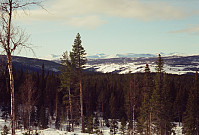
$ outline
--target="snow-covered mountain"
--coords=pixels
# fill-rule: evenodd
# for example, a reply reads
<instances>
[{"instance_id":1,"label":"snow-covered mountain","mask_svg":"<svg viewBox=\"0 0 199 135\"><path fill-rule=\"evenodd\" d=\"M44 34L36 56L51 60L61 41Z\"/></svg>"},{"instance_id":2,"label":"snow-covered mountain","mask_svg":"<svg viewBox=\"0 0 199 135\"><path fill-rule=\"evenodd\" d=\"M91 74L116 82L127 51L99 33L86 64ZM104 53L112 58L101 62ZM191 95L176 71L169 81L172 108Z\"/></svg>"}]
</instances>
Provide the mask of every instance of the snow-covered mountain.
<instances>
[{"instance_id":1,"label":"snow-covered mountain","mask_svg":"<svg viewBox=\"0 0 199 135\"><path fill-rule=\"evenodd\" d=\"M100 72L105 73L115 73L122 74L131 73L144 72L144 71L146 64L150 64L149 65L151 72L155 72L155 69L157 57L148 57L128 58L122 57L124 58L116 58L96 59L92 59L88 60L86 67L87 70L92 71ZM173 74L183 74L194 73L199 67L199 55L195 55L193 56L173 56L163 57L164 63L164 68L165 72Z\"/></svg>"},{"instance_id":2,"label":"snow-covered mountain","mask_svg":"<svg viewBox=\"0 0 199 135\"><path fill-rule=\"evenodd\" d=\"M155 56L148 54L143 54L137 55L139 54L135 55L140 57L129 57L132 56L136 56L133 54L127 54L125 58L123 54L117 57L112 58L108 58L105 54L100 54L93 59L89 58L85 67L86 72L87 71L94 72L111 73L115 73L122 74L131 73L144 72L144 69L147 63L149 65L151 72L155 72L155 68L156 64L155 63L157 59L157 56ZM164 68L165 72L173 74L184 74L195 73L195 71L199 69L199 55L185 56L181 56L176 55L172 56L164 56L162 57L164 61ZM13 65L14 65L16 69L22 69L31 71L38 71L40 72L42 68L43 63L45 67L45 71L52 71L58 73L59 73L59 69L61 65L59 63L61 58L57 55L52 56L51 58L55 58L53 59L47 60L31 58L19 57L17 56L13 57ZM5 56L1 56L1 60L5 59Z\"/></svg>"},{"instance_id":3,"label":"snow-covered mountain","mask_svg":"<svg viewBox=\"0 0 199 135\"><path fill-rule=\"evenodd\" d=\"M145 58L155 57L159 54L152 54L146 53L148 54L142 53L143 54L129 53L119 54L109 55L102 53L98 53L93 55L87 55L87 57L86 55L87 59L102 59L117 58ZM40 59L42 59L47 60L54 61L58 62L62 56L63 55L59 55L52 54L48 55ZM184 54L175 52L171 53L165 53L161 52L160 54L163 56L187 56Z\"/></svg>"}]
</instances>

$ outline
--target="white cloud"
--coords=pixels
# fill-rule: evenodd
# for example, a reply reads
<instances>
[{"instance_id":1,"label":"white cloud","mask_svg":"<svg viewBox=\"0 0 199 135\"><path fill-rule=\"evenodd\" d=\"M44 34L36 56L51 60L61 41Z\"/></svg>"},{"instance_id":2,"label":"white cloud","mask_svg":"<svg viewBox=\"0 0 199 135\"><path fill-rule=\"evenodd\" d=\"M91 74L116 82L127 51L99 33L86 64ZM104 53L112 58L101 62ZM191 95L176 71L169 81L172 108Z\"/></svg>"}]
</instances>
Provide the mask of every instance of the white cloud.
<instances>
[{"instance_id":1,"label":"white cloud","mask_svg":"<svg viewBox=\"0 0 199 135\"><path fill-rule=\"evenodd\" d=\"M41 21L55 21L66 22L66 24L69 24L76 27L81 27L85 26L88 27L88 23L89 21L89 25L93 28L105 23L105 22L101 17L105 15L109 17L110 16L126 18L134 18L147 21L150 20L163 20L178 19L182 19L190 15L181 8L172 6L165 2L142 2L138 0L53 0L45 4L46 9L50 12L49 13L44 10L40 9L36 10L31 10L29 16L26 16L20 19L22 21L34 21L32 20ZM74 21L81 21L79 22L80 23ZM81 25L80 22L81 22L83 23Z\"/></svg>"},{"instance_id":2,"label":"white cloud","mask_svg":"<svg viewBox=\"0 0 199 135\"><path fill-rule=\"evenodd\" d=\"M179 30L171 31L168 33L174 33L175 34L180 33L184 33L194 35L199 35L199 25L195 25L193 26L194 25L190 26L187 28Z\"/></svg>"}]
</instances>

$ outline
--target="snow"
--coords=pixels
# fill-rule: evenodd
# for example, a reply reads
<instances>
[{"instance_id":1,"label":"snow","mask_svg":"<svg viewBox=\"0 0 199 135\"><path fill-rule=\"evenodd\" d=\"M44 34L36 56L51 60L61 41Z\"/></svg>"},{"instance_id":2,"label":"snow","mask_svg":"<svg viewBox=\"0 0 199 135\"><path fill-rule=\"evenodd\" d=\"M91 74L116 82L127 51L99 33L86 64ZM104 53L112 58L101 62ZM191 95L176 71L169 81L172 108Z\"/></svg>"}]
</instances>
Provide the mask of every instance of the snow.
<instances>
[{"instance_id":1,"label":"snow","mask_svg":"<svg viewBox=\"0 0 199 135\"><path fill-rule=\"evenodd\" d=\"M40 134L38 135L67 135L65 134L70 135L90 135L87 133L81 133L80 127L75 127L75 132L69 132L61 130L58 130L53 128L49 128L42 130L34 130L30 132L32 133L36 133L36 132ZM4 126L5 125L7 125L9 128L10 129L10 124L9 119L6 123L1 117L0 119L0 133L1 133ZM174 130L176 134L177 135L183 135L182 132L182 126L178 126L178 125L179 124L175 123L177 125L174 129ZM104 126L105 127L99 127L99 128L102 132L105 135L110 135L110 130L109 128ZM17 129L16 131L16 135L22 135L26 132L28 131L26 131ZM121 124L122 123L118 122L118 131L116 135L120 135L121 134L119 130ZM9 134L7 135L11 135L11 131L9 131ZM92 134L95 135L97 134ZM180 125L182 125L181 123Z\"/></svg>"},{"instance_id":2,"label":"snow","mask_svg":"<svg viewBox=\"0 0 199 135\"><path fill-rule=\"evenodd\" d=\"M85 69L89 68L93 68L96 70L94 71L105 73L112 73L114 72L119 74L136 73L140 73L138 72L144 73L145 68L146 64L135 62L133 63L111 63L101 64L85 65ZM193 67L192 65L188 66L180 66L182 65L176 66L172 66L165 64L164 67L164 71L167 73L172 74L176 74L180 75L185 74L188 72L196 73L194 72L196 71L186 70L184 69L187 68L199 68L199 66ZM151 63L150 65L149 63L150 71L152 72L156 72L155 69L156 65L155 63Z\"/></svg>"}]
</instances>

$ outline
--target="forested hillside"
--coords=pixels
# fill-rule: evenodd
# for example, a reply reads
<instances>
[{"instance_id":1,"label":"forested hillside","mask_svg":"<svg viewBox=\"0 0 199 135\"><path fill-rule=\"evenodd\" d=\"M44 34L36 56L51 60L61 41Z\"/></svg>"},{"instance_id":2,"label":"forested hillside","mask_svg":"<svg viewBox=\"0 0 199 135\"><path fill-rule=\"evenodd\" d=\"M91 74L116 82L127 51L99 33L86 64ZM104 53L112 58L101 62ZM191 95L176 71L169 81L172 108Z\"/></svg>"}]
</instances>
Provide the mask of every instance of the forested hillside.
<instances>
[{"instance_id":1,"label":"forested hillside","mask_svg":"<svg viewBox=\"0 0 199 135\"><path fill-rule=\"evenodd\" d=\"M128 126L129 131L134 130L141 133L149 133L149 131L159 133L163 131L170 135L174 122L184 123L184 130L188 133L197 133L198 131L198 89L198 76L188 75L177 75L167 74L162 71L155 73L150 73L150 67L146 66L145 73L127 74L122 75L116 74L88 73L82 73L82 85L84 113L85 118L84 121L87 133L93 131L94 125L90 123L90 118L99 118L100 115L105 121L106 126L112 126L112 132L118 132L117 125L118 120L123 121L123 125L129 123ZM78 80L74 78L70 88L71 100L69 103L68 93L68 89L61 86L60 75L44 71L45 65L42 65L43 69L41 73L37 71L30 73L27 71L20 70L14 71L15 87L15 96L16 122L17 128L23 127L29 129L29 123L31 127L35 127L46 128L51 125L52 121L56 120L56 128L63 128L61 124L68 122L78 126L80 117L79 90ZM6 70L1 70L0 79L0 102L4 120L9 119L10 109L10 94L8 79ZM72 120L69 111L70 104L72 104ZM71 126L66 128L71 131ZM109 118L111 121L107 122Z\"/></svg>"}]
</instances>

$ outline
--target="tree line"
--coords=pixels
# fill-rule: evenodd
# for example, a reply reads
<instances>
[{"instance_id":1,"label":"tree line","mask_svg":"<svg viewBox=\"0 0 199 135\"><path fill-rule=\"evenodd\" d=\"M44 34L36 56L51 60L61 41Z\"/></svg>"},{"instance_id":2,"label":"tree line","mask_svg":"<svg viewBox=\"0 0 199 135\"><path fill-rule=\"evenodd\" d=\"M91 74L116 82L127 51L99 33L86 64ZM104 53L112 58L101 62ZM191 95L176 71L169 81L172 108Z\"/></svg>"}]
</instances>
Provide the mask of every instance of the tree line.
<instances>
[{"instance_id":1,"label":"tree line","mask_svg":"<svg viewBox=\"0 0 199 135\"><path fill-rule=\"evenodd\" d=\"M60 68L61 74L56 74L45 70L45 66L43 63L41 74L37 71L31 73L27 71L13 69L13 74L15 82L15 126L20 129L23 128L29 130L36 128L44 129L55 125L56 128L70 131L74 131L75 126L81 126L82 132L87 132L92 133L96 132L100 134L99 127L108 126L112 134L119 132L123 134L138 134L151 135L155 133L162 135L168 135L174 132L173 129L177 123L183 127L183 132L188 135L199 134L199 110L198 106L199 100L199 87L198 74L196 71L195 76L191 75L179 75L167 74L164 70L164 61L159 54L156 63L156 73L151 73L149 65L146 63L145 73L123 74L100 73L90 72L84 72L83 67L86 61L85 55L85 51L81 44L80 34L76 36L72 51L68 53L64 52L61 61L62 65ZM1 68L0 77L0 101L2 116L6 121L10 116L10 92L8 70ZM120 120L121 126L117 126ZM62 124L67 123L66 127Z\"/></svg>"}]
</instances>

